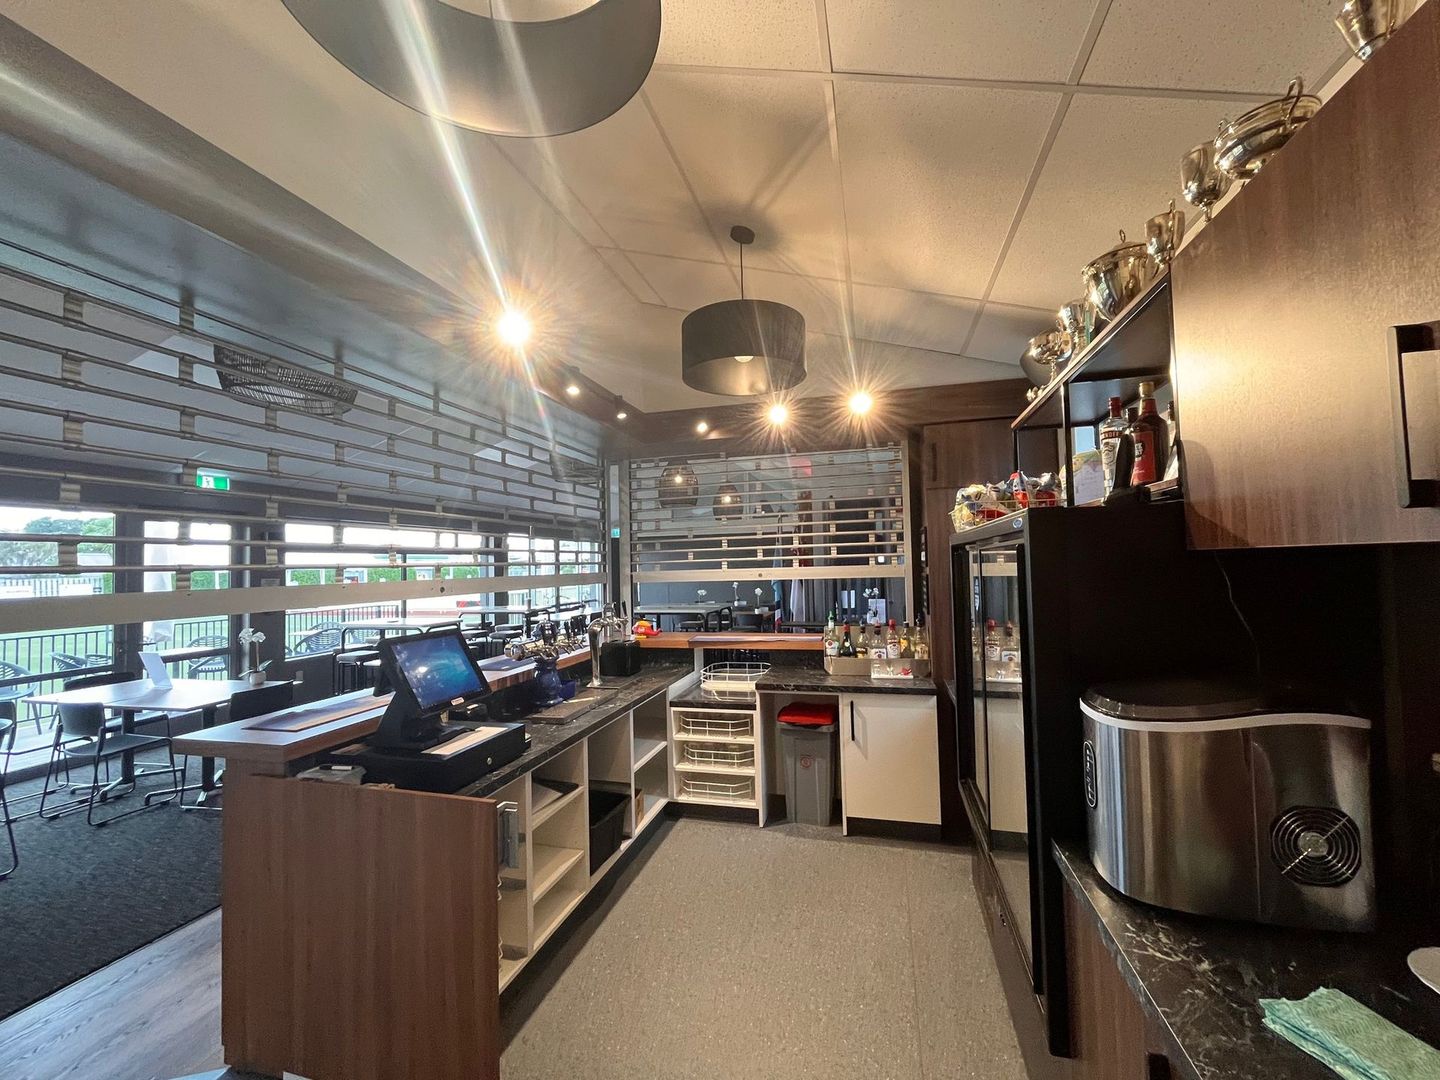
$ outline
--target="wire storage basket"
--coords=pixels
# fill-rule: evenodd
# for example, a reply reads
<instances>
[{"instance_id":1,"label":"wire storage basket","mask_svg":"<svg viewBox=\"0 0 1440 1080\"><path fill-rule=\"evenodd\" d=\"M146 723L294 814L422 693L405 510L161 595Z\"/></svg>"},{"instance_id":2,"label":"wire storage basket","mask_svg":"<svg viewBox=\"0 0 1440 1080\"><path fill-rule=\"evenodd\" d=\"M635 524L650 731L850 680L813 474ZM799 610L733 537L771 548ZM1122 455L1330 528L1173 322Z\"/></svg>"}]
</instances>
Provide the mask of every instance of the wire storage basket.
<instances>
[{"instance_id":1,"label":"wire storage basket","mask_svg":"<svg viewBox=\"0 0 1440 1080\"><path fill-rule=\"evenodd\" d=\"M750 737L752 733L752 716L747 713L699 710L682 712L679 717L679 729L681 734L698 738L725 740Z\"/></svg>"},{"instance_id":2,"label":"wire storage basket","mask_svg":"<svg viewBox=\"0 0 1440 1080\"><path fill-rule=\"evenodd\" d=\"M724 662L707 665L701 672L701 691L723 700L748 700L754 697L756 690L755 684L770 668L769 663L737 662Z\"/></svg>"},{"instance_id":3,"label":"wire storage basket","mask_svg":"<svg viewBox=\"0 0 1440 1080\"><path fill-rule=\"evenodd\" d=\"M742 802L752 802L754 795L753 780L722 780L714 778L700 778L686 775L681 781L681 795L713 801Z\"/></svg>"},{"instance_id":4,"label":"wire storage basket","mask_svg":"<svg viewBox=\"0 0 1440 1080\"><path fill-rule=\"evenodd\" d=\"M687 743L684 748L685 760L688 764L725 769L753 769L755 764L755 749L753 745Z\"/></svg>"}]
</instances>

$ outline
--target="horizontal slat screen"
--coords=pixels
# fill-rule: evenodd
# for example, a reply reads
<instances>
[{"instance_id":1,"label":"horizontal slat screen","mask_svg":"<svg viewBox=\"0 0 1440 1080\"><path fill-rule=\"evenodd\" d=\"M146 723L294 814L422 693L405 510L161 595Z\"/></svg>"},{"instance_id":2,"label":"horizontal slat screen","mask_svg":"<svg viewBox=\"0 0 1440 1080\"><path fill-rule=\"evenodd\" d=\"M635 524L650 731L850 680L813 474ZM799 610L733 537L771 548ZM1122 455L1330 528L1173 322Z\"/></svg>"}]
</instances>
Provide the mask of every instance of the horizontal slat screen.
<instances>
[{"instance_id":1,"label":"horizontal slat screen","mask_svg":"<svg viewBox=\"0 0 1440 1080\"><path fill-rule=\"evenodd\" d=\"M725 573L779 578L840 577L859 572L868 577L902 576L905 563L906 507L903 453L899 446L827 453L633 460L629 470L629 540L631 573L636 583L701 580Z\"/></svg>"}]
</instances>

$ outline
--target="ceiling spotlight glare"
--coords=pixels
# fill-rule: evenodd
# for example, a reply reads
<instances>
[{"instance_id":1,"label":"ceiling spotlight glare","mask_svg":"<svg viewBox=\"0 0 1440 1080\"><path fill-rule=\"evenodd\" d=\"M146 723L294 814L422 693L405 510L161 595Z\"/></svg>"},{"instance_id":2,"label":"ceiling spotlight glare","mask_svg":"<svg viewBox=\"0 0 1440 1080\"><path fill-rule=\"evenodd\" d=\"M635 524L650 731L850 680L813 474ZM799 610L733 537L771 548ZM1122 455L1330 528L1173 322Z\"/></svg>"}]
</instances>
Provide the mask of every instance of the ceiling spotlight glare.
<instances>
[{"instance_id":1,"label":"ceiling spotlight glare","mask_svg":"<svg viewBox=\"0 0 1440 1080\"><path fill-rule=\"evenodd\" d=\"M512 348L522 348L529 340L532 328L529 320L523 313L508 307L495 324L495 330L502 343Z\"/></svg>"},{"instance_id":2,"label":"ceiling spotlight glare","mask_svg":"<svg viewBox=\"0 0 1440 1080\"><path fill-rule=\"evenodd\" d=\"M701 420L696 424L695 429L698 434L704 434L708 432L709 428L708 422Z\"/></svg>"},{"instance_id":3,"label":"ceiling spotlight glare","mask_svg":"<svg viewBox=\"0 0 1440 1080\"><path fill-rule=\"evenodd\" d=\"M571 397L577 397L581 392L581 388L577 383L572 380L565 387L565 393Z\"/></svg>"},{"instance_id":4,"label":"ceiling spotlight glare","mask_svg":"<svg viewBox=\"0 0 1440 1080\"><path fill-rule=\"evenodd\" d=\"M771 405L767 412L767 417L771 425L778 427L783 426L789 421L789 409L782 403L777 402Z\"/></svg>"},{"instance_id":5,"label":"ceiling spotlight glare","mask_svg":"<svg viewBox=\"0 0 1440 1080\"><path fill-rule=\"evenodd\" d=\"M623 421L627 419L628 413L623 406L618 408L614 418L618 421Z\"/></svg>"},{"instance_id":6,"label":"ceiling spotlight glare","mask_svg":"<svg viewBox=\"0 0 1440 1080\"><path fill-rule=\"evenodd\" d=\"M869 413L874 404L873 396L864 390L858 390L849 397L848 406L851 413L857 416L863 416Z\"/></svg>"}]
</instances>

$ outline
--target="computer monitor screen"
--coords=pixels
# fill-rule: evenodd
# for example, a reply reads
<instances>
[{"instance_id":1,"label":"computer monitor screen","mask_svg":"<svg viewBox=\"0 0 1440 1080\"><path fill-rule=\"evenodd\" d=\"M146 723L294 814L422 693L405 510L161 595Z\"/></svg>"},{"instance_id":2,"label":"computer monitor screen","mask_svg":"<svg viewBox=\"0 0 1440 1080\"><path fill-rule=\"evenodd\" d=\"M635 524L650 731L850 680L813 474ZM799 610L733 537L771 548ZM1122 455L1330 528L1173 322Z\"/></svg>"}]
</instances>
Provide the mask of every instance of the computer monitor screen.
<instances>
[{"instance_id":1,"label":"computer monitor screen","mask_svg":"<svg viewBox=\"0 0 1440 1080\"><path fill-rule=\"evenodd\" d=\"M407 684L421 713L428 714L464 699L487 693L488 687L458 630L398 639L384 643L393 658L394 670Z\"/></svg>"}]
</instances>

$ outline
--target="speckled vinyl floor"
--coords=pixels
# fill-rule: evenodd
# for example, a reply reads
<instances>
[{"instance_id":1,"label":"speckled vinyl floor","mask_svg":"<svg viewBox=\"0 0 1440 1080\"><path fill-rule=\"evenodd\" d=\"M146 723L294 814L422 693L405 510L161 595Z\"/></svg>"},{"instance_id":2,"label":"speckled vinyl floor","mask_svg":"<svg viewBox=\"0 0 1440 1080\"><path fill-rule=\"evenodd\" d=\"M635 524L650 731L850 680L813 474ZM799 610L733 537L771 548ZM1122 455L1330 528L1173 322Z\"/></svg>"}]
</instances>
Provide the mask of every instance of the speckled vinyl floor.
<instances>
[{"instance_id":1,"label":"speckled vinyl floor","mask_svg":"<svg viewBox=\"0 0 1440 1080\"><path fill-rule=\"evenodd\" d=\"M570 924L519 976L501 1002L507 1047L502 1058L502 1080L829 1080L1024 1080L1025 1075L973 891L967 853L953 849L838 836L840 831L782 824L765 828L689 818L664 819L616 881L587 900Z\"/></svg>"}]
</instances>

